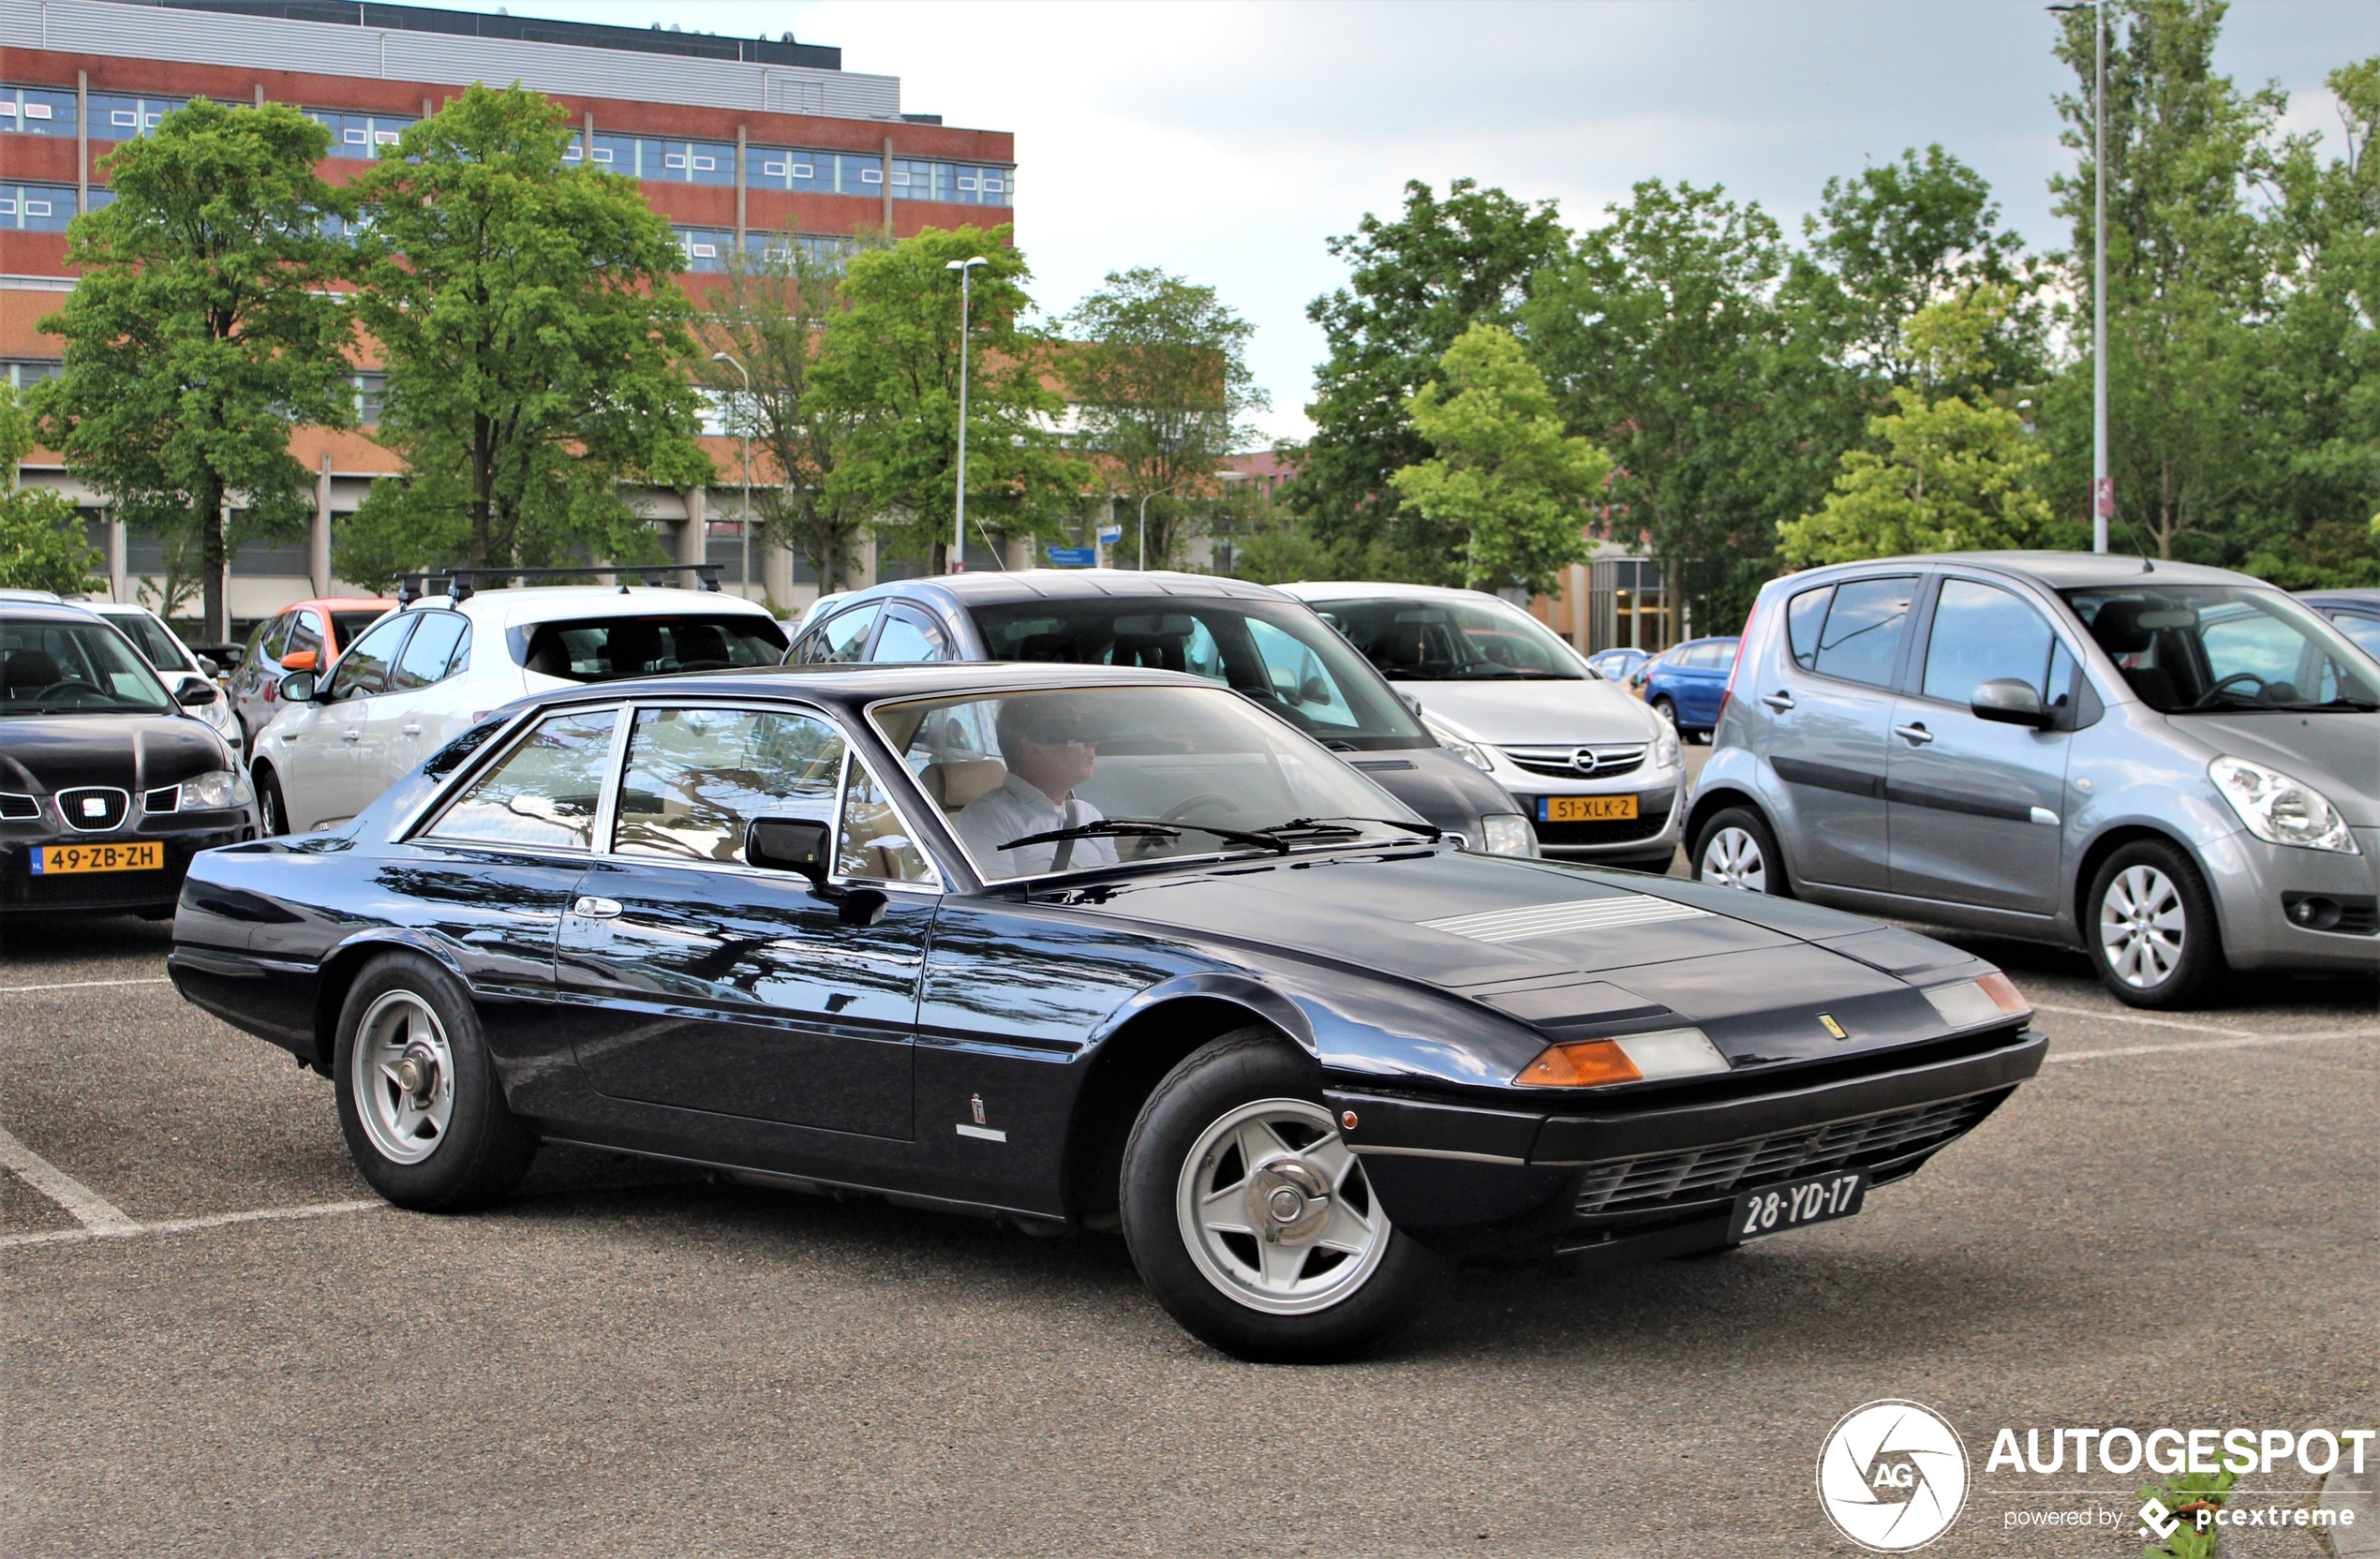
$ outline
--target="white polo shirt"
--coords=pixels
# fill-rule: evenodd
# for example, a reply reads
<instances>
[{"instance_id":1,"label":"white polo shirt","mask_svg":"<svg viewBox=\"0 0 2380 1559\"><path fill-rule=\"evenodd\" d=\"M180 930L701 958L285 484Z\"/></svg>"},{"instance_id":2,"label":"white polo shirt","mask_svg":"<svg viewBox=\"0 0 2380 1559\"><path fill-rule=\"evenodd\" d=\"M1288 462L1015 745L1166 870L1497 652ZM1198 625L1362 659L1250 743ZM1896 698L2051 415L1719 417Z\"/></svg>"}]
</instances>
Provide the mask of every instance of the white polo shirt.
<instances>
[{"instance_id":1,"label":"white polo shirt","mask_svg":"<svg viewBox=\"0 0 2380 1559\"><path fill-rule=\"evenodd\" d=\"M960 809L955 824L961 840L987 878L994 879L1049 872L1065 841L1050 841L1005 851L997 848L1009 840L1101 821L1103 814L1093 806L1070 795L1063 809L1036 786L1010 773L1001 785ZM1067 861L1071 869L1114 863L1119 859L1113 839L1093 838L1073 840Z\"/></svg>"}]
</instances>

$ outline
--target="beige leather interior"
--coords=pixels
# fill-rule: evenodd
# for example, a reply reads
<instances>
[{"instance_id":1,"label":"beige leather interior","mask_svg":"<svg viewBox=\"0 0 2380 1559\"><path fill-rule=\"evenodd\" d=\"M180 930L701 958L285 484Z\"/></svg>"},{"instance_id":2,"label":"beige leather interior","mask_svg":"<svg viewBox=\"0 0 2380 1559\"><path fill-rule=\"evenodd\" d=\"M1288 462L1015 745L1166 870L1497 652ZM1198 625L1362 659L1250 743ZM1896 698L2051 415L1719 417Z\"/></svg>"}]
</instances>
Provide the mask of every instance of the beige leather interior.
<instances>
[{"instance_id":1,"label":"beige leather interior","mask_svg":"<svg viewBox=\"0 0 2380 1559\"><path fill-rule=\"evenodd\" d=\"M942 761L926 765L919 778L925 790L946 813L955 813L969 804L1001 786L1006 778L1005 765L995 758Z\"/></svg>"}]
</instances>

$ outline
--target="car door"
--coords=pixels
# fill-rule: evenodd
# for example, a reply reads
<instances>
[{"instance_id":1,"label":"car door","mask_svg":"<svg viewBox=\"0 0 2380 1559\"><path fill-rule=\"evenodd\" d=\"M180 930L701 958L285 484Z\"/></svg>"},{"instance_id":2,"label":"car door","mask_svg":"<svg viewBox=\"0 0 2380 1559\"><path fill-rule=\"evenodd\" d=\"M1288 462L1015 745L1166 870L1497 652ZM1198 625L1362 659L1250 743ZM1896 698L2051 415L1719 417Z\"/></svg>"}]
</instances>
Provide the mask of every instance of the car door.
<instances>
[{"instance_id":1,"label":"car door","mask_svg":"<svg viewBox=\"0 0 2380 1559\"><path fill-rule=\"evenodd\" d=\"M2048 916L2056 911L2061 876L2065 774L2071 737L2065 728L2043 730L1980 720L1970 709L1978 684L1999 678L2021 679L2041 695L2045 709L2062 716L2072 710L2075 660L2037 606L2001 585L1952 575L1941 578L1933 597L1917 689L1897 699L1888 750L1886 792L1892 892L1906 897Z\"/></svg>"},{"instance_id":2,"label":"car door","mask_svg":"<svg viewBox=\"0 0 2380 1559\"><path fill-rule=\"evenodd\" d=\"M1734 656L1734 646L1730 641L1714 640L1696 646L1689 660L1681 705L1682 716L1696 729L1707 729L1716 723L1720 700Z\"/></svg>"},{"instance_id":3,"label":"car door","mask_svg":"<svg viewBox=\"0 0 2380 1559\"><path fill-rule=\"evenodd\" d=\"M569 1007L579 1067L597 1090L613 1098L885 1138L910 1139L912 1071L918 989L940 895L933 869L871 773L824 713L789 707L667 705L634 708L610 849L589 873L562 928L556 975ZM793 874L746 865L743 841L750 821L766 815L833 823L839 885L870 889L886 901L872 924Z\"/></svg>"},{"instance_id":4,"label":"car door","mask_svg":"<svg viewBox=\"0 0 2380 1559\"><path fill-rule=\"evenodd\" d=\"M306 805L314 808L314 827L353 816L386 788L379 780L401 713L389 698L391 672L417 618L412 614L395 614L376 624L340 653L332 672L327 702L330 718L309 735L320 758L320 780L307 784L308 804L300 804L298 794L284 789L294 820L306 816ZM340 750L335 756L325 751L335 741Z\"/></svg>"},{"instance_id":5,"label":"car door","mask_svg":"<svg viewBox=\"0 0 2380 1559\"><path fill-rule=\"evenodd\" d=\"M952 659L948 634L922 610L902 603L887 607L866 657L871 662L900 663L940 662Z\"/></svg>"},{"instance_id":6,"label":"car door","mask_svg":"<svg viewBox=\"0 0 2380 1559\"><path fill-rule=\"evenodd\" d=\"M457 708L454 690L440 686L468 661L470 622L459 613L440 610L417 613L415 628L390 670L388 692L378 699L357 755L365 807L388 787L469 725L472 710ZM373 725L385 725L385 732L376 735Z\"/></svg>"},{"instance_id":7,"label":"car door","mask_svg":"<svg viewBox=\"0 0 2380 1559\"><path fill-rule=\"evenodd\" d=\"M1792 825L1779 842L1796 874L1806 882L1877 891L1887 889L1886 741L1908 616L1918 577L1895 573L1821 586L1789 596L1783 651L1750 682L1738 679L1738 693L1760 698L1772 716L1763 756L1790 796Z\"/></svg>"}]
</instances>

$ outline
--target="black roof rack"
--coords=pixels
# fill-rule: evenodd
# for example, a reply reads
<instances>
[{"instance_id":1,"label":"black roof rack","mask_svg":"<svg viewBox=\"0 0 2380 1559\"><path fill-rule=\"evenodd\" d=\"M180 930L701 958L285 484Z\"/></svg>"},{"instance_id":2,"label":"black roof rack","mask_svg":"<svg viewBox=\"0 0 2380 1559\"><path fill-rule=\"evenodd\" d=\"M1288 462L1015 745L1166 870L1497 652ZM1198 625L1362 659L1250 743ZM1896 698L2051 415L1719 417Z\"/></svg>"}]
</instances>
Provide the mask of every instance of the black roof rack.
<instances>
[{"instance_id":1,"label":"black roof rack","mask_svg":"<svg viewBox=\"0 0 2380 1559\"><path fill-rule=\"evenodd\" d=\"M720 564L705 562L692 564L522 568L493 566L414 572L398 575L400 610L432 593L426 586L432 582L444 582L453 600L458 603L475 595L477 580L582 579L591 574L638 574L647 586L662 587L664 574L693 572L696 576L698 590L720 592ZM624 594L628 586L618 586Z\"/></svg>"}]
</instances>

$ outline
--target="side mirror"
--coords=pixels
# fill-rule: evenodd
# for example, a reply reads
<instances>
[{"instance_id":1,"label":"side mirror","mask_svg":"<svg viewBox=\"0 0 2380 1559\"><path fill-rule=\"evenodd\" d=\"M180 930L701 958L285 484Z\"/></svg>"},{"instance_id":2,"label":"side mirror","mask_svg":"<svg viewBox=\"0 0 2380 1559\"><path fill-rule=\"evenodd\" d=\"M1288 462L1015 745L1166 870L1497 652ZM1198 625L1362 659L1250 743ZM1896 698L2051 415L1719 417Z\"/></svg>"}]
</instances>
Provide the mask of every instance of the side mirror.
<instances>
[{"instance_id":1,"label":"side mirror","mask_svg":"<svg viewBox=\"0 0 2380 1559\"><path fill-rule=\"evenodd\" d=\"M316 691L316 676L312 671L299 671L284 676L277 685L277 697L283 702L296 704L314 701Z\"/></svg>"},{"instance_id":2,"label":"side mirror","mask_svg":"<svg viewBox=\"0 0 2380 1559\"><path fill-rule=\"evenodd\" d=\"M185 707L202 707L216 704L220 696L216 687L210 682L191 682L182 686L175 695L176 704Z\"/></svg>"},{"instance_id":3,"label":"side mirror","mask_svg":"<svg viewBox=\"0 0 2380 1559\"><path fill-rule=\"evenodd\" d=\"M216 660L208 656L201 655L197 657L202 674L210 679L219 678L222 675L222 668Z\"/></svg>"},{"instance_id":4,"label":"side mirror","mask_svg":"<svg viewBox=\"0 0 2380 1559\"><path fill-rule=\"evenodd\" d=\"M2056 718L2044 707L2038 690L2019 678L1995 678L1977 685L1971 694L1971 713L1984 720L2027 726L2037 730L2047 729Z\"/></svg>"},{"instance_id":5,"label":"side mirror","mask_svg":"<svg viewBox=\"0 0 2380 1559\"><path fill-rule=\"evenodd\" d=\"M310 649L294 652L283 659L281 664L284 673L313 672L320 670L320 651Z\"/></svg>"},{"instance_id":6,"label":"side mirror","mask_svg":"<svg viewBox=\"0 0 2380 1559\"><path fill-rule=\"evenodd\" d=\"M876 889L839 887L828 883L831 834L827 824L814 820L758 818L748 824L744 852L748 864L766 869L794 871L806 879L814 894L836 904L840 922L861 927L877 925L889 906L889 898Z\"/></svg>"},{"instance_id":7,"label":"side mirror","mask_svg":"<svg viewBox=\"0 0 2380 1559\"><path fill-rule=\"evenodd\" d=\"M1400 692L1396 695L1412 715L1417 719L1422 718L1422 706L1418 697L1409 693Z\"/></svg>"}]
</instances>

